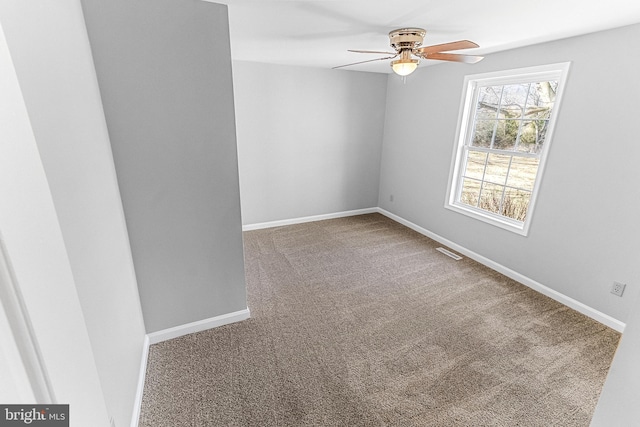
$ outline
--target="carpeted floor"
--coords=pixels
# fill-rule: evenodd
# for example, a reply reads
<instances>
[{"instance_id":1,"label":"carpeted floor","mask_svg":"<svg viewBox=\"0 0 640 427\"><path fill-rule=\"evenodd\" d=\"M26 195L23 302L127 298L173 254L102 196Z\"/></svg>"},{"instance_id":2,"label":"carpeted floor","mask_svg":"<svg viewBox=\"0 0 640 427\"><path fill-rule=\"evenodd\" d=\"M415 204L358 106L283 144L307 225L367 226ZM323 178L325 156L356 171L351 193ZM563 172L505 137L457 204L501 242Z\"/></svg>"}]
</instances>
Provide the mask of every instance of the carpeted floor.
<instances>
[{"instance_id":1,"label":"carpeted floor","mask_svg":"<svg viewBox=\"0 0 640 427\"><path fill-rule=\"evenodd\" d=\"M378 214L373 214L248 232L244 233L248 298L252 316L249 320L163 342L150 347L140 426L588 426L619 338L618 333L469 259L456 261L434 250L441 245Z\"/></svg>"}]
</instances>

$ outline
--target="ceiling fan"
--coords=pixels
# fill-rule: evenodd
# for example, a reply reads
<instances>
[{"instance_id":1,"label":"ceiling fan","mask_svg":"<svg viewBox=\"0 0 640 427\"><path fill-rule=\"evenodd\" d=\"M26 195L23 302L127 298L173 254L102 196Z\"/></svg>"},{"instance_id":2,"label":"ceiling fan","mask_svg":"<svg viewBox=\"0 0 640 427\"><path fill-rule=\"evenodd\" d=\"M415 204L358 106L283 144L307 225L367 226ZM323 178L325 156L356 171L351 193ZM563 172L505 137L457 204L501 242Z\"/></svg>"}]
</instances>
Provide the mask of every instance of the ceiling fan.
<instances>
[{"instance_id":1,"label":"ceiling fan","mask_svg":"<svg viewBox=\"0 0 640 427\"><path fill-rule=\"evenodd\" d=\"M480 47L475 43L467 40L463 40L436 45L421 47L426 31L420 28L401 28L389 32L390 46L396 50L394 52L359 50L348 50L349 52L362 53L371 53L392 55L384 57L352 63L344 65L333 67L335 69L370 62L393 59L399 56L399 59L391 61L391 66L394 72L401 76L406 76L412 73L417 68L420 59L428 59L468 63L476 63L484 58L481 56L445 53L449 51Z\"/></svg>"}]
</instances>

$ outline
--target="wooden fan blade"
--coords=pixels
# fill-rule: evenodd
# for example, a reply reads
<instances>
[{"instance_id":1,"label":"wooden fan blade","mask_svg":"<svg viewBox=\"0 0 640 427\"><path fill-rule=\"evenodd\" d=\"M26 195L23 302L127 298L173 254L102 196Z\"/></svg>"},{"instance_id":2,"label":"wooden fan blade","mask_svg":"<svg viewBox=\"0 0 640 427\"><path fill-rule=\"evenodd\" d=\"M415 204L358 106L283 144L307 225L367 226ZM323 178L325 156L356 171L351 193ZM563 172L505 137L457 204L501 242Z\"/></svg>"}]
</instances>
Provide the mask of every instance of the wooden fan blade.
<instances>
[{"instance_id":1,"label":"wooden fan blade","mask_svg":"<svg viewBox=\"0 0 640 427\"><path fill-rule=\"evenodd\" d=\"M398 55L394 52L378 51L360 50L348 50L349 52L362 53L374 53L379 54Z\"/></svg>"},{"instance_id":2,"label":"wooden fan blade","mask_svg":"<svg viewBox=\"0 0 640 427\"><path fill-rule=\"evenodd\" d=\"M396 53L395 55L387 57L378 58L370 60L362 61L343 65L334 67L332 67L332 69L336 69L350 66L355 65L371 62L384 60L391 59L392 59L398 56Z\"/></svg>"},{"instance_id":3,"label":"wooden fan blade","mask_svg":"<svg viewBox=\"0 0 640 427\"><path fill-rule=\"evenodd\" d=\"M427 46L415 49L414 48L414 52L418 53L424 56L428 54L448 51L480 47L477 44L468 40L461 40L459 41L446 43L437 45Z\"/></svg>"},{"instance_id":4,"label":"wooden fan blade","mask_svg":"<svg viewBox=\"0 0 640 427\"><path fill-rule=\"evenodd\" d=\"M446 53L433 53L425 56L426 59L442 60L447 61L459 62L472 64L478 62L485 57L479 56L469 55L465 55Z\"/></svg>"}]
</instances>

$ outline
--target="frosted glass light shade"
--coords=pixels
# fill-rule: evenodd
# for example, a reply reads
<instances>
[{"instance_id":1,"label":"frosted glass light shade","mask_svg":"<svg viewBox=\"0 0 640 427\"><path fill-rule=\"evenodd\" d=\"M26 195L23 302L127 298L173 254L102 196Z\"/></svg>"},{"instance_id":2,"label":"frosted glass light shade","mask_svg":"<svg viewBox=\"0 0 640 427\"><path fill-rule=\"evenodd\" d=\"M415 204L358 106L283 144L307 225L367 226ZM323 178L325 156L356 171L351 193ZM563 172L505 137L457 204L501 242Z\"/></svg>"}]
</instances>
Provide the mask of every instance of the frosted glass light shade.
<instances>
[{"instance_id":1,"label":"frosted glass light shade","mask_svg":"<svg viewBox=\"0 0 640 427\"><path fill-rule=\"evenodd\" d=\"M391 61L391 67L395 73L401 76L406 76L414 72L417 68L419 61L414 59L399 59L401 60Z\"/></svg>"}]
</instances>

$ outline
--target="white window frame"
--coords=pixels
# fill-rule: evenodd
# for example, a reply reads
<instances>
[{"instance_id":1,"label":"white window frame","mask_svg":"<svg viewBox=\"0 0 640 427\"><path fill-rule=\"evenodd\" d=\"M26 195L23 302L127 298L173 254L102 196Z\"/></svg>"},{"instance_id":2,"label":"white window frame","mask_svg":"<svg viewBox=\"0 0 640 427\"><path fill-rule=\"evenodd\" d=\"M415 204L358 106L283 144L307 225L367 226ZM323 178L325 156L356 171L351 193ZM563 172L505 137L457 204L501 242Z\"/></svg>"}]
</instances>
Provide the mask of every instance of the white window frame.
<instances>
[{"instance_id":1,"label":"white window frame","mask_svg":"<svg viewBox=\"0 0 640 427\"><path fill-rule=\"evenodd\" d=\"M539 190L544 173L545 166L559 112L570 63L571 62L560 63L465 76L461 104L449 178L445 208L524 236L528 234ZM557 80L558 84L554 106L550 117L546 135L540 155L540 160L525 220L519 221L475 207L464 204L459 201L462 188L462 174L465 168L466 148L470 146L473 134L476 106L480 87L544 81Z\"/></svg>"}]
</instances>

